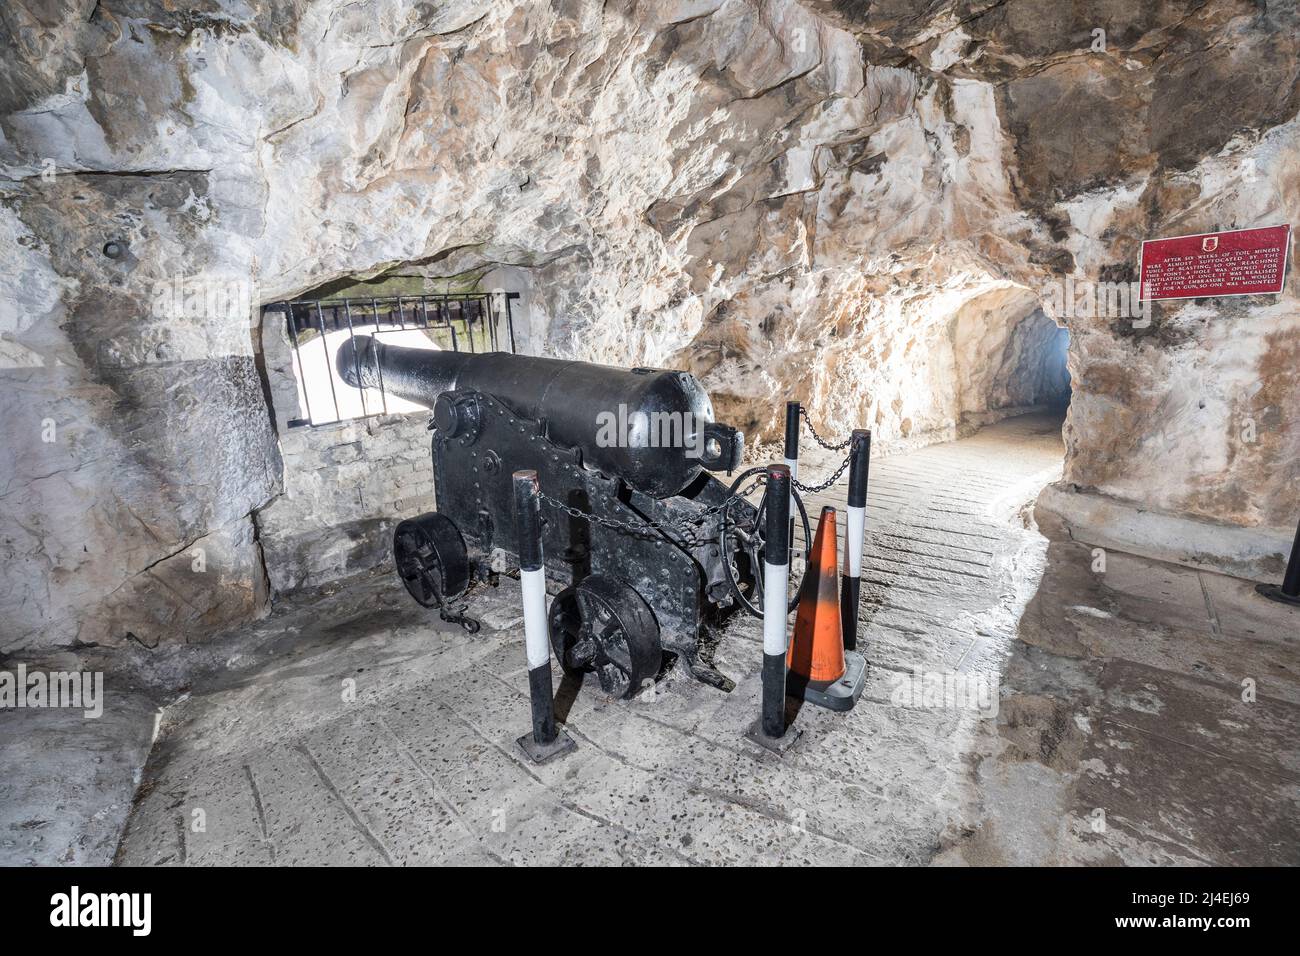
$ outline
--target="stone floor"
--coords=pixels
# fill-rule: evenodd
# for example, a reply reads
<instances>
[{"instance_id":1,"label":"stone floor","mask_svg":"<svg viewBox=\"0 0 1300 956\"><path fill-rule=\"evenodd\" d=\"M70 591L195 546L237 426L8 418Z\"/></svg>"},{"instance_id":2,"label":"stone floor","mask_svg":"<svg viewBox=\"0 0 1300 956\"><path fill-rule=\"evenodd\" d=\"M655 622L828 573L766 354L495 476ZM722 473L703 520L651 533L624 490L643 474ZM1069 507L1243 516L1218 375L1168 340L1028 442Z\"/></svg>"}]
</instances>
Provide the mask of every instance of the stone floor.
<instances>
[{"instance_id":1,"label":"stone floor","mask_svg":"<svg viewBox=\"0 0 1300 956\"><path fill-rule=\"evenodd\" d=\"M677 667L633 702L604 700L595 681L558 683L557 704L579 748L541 768L526 762L514 745L529 716L517 583L478 589L470 602L485 628L473 638L415 606L391 575L375 576L324 595L284 604L269 618L207 650L211 672L166 711L116 858L128 864L741 863L1300 863L1300 682L1296 645L1300 613L1261 601L1245 582L1088 548L1033 522L1032 499L1061 468L1059 418L1028 416L986 428L974 437L873 462L864 574L861 641L873 665L863 701L848 715L803 706L793 718L803 737L783 758L757 748L742 737L757 711L760 632L756 619L734 618L717 649L715 663L739 684L730 695L694 682ZM44 835L31 801L56 774L28 790L22 812L3 810L0 862L52 862L68 854L68 832ZM835 462L808 460L803 475L817 478Z\"/></svg>"},{"instance_id":2,"label":"stone floor","mask_svg":"<svg viewBox=\"0 0 1300 956\"><path fill-rule=\"evenodd\" d=\"M0 866L68 864L77 865L103 865L112 862L157 730L162 697L139 688L129 688L106 676L103 714L88 720L81 709L47 709L0 710ZM71 654L31 663L52 670L73 672L83 665ZM13 662L0 662L0 670L14 671Z\"/></svg>"},{"instance_id":3,"label":"stone floor","mask_svg":"<svg viewBox=\"0 0 1300 956\"><path fill-rule=\"evenodd\" d=\"M1001 712L975 743L967 807L947 835L939 861L982 864L1297 865L1300 857L1300 611L1262 600L1249 582L1088 548L1056 537L1048 546L1042 580L1021 621L1003 672Z\"/></svg>"}]
</instances>

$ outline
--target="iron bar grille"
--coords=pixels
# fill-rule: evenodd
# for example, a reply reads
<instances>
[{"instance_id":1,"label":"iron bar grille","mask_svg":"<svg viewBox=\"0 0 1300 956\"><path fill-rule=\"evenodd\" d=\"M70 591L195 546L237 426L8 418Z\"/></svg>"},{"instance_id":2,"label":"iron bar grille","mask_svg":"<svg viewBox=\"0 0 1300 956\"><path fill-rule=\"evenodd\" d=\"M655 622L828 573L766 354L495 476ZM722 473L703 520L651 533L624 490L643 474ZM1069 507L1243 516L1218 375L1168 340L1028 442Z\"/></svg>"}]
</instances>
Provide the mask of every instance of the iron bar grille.
<instances>
[{"instance_id":1,"label":"iron bar grille","mask_svg":"<svg viewBox=\"0 0 1300 956\"><path fill-rule=\"evenodd\" d=\"M419 406L386 393L380 376L379 388L353 389L338 377L334 359L339 348L358 334L372 335L390 343L411 347L476 352L516 350L512 303L520 297L518 292L495 292L283 301L266 305L264 311L284 314L299 397L299 407L307 416L289 420L288 427L319 426L353 419L421 410Z\"/></svg>"}]
</instances>

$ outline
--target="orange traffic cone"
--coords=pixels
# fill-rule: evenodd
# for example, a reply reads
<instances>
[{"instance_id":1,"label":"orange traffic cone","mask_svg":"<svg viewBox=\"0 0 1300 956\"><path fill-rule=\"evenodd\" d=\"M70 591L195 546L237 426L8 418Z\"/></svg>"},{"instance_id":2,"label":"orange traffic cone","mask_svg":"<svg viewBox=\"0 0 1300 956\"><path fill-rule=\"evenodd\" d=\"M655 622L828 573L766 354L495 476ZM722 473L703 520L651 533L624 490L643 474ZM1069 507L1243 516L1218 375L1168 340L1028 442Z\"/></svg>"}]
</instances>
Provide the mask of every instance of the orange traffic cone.
<instances>
[{"instance_id":1,"label":"orange traffic cone","mask_svg":"<svg viewBox=\"0 0 1300 956\"><path fill-rule=\"evenodd\" d=\"M836 548L836 509L827 505L822 509L811 554L800 589L800 599L787 661L791 679L798 679L824 687L844 676L845 667L841 617L839 607L839 593Z\"/></svg>"},{"instance_id":2,"label":"orange traffic cone","mask_svg":"<svg viewBox=\"0 0 1300 956\"><path fill-rule=\"evenodd\" d=\"M787 658L787 694L839 712L853 708L865 684L865 660L859 655L844 649L837 563L836 510L827 505L822 510L807 569L800 587L800 597L793 635Z\"/></svg>"}]
</instances>

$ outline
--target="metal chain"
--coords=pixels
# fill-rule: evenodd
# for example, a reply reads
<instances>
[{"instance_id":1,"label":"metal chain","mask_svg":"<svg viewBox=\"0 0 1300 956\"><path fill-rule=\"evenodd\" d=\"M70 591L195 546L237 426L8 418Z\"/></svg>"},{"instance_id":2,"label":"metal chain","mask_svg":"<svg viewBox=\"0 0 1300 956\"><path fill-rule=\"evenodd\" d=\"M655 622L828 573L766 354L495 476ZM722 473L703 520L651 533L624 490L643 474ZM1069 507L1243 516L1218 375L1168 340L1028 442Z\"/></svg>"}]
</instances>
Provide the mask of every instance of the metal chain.
<instances>
[{"instance_id":1,"label":"metal chain","mask_svg":"<svg viewBox=\"0 0 1300 956\"><path fill-rule=\"evenodd\" d=\"M814 428L809 417L807 410L803 405L799 405L799 413L812 436L815 442L827 450L832 451L841 451L847 449L851 441L852 436L839 443L831 443L821 437Z\"/></svg>"},{"instance_id":2,"label":"metal chain","mask_svg":"<svg viewBox=\"0 0 1300 956\"><path fill-rule=\"evenodd\" d=\"M542 492L538 495L541 501L573 518L595 522L611 531L649 539L657 537L653 531L679 538L681 543L690 549L709 542L708 538L699 536L700 528L705 522L729 508L749 494L765 482L765 477L760 477L744 489L729 497L719 504L707 509L688 521L678 525L665 525L646 519L644 524L634 524L586 512L562 502Z\"/></svg>"},{"instance_id":3,"label":"metal chain","mask_svg":"<svg viewBox=\"0 0 1300 956\"><path fill-rule=\"evenodd\" d=\"M850 463L851 456L846 456L834 473L822 483L810 486L802 483L797 479L792 477L791 482L799 491L805 494L814 494L825 490L836 483Z\"/></svg>"},{"instance_id":4,"label":"metal chain","mask_svg":"<svg viewBox=\"0 0 1300 956\"><path fill-rule=\"evenodd\" d=\"M688 523L698 526L714 516L722 513L730 508L735 502L745 500L746 496L766 483L766 476L758 476L750 485L727 498L720 504L707 509L693 519Z\"/></svg>"},{"instance_id":5,"label":"metal chain","mask_svg":"<svg viewBox=\"0 0 1300 956\"><path fill-rule=\"evenodd\" d=\"M700 536L701 526L711 518L722 513L738 501L745 500L748 495L766 482L766 476L760 476L748 486L723 501L681 524L661 524L646 518L644 524L635 524L587 512L540 492L539 497L542 502L575 519L592 521L614 532L647 539L655 539L657 533L677 538L686 548L694 548L709 542L709 538ZM836 483L850 464L851 456L846 456L839 466L825 481L814 485L807 485L792 477L791 482L803 494L818 494Z\"/></svg>"},{"instance_id":6,"label":"metal chain","mask_svg":"<svg viewBox=\"0 0 1300 956\"><path fill-rule=\"evenodd\" d=\"M661 534L676 539L686 548L696 548L710 540L701 536L701 527L711 518L723 512L765 483L765 476L760 476L746 488L681 524L661 524L646 518L643 524L633 524L616 519L590 513L569 505L542 492L539 496L542 502L572 518L594 522L614 532L652 540ZM791 484L804 495L820 493L837 483L850 464L851 456L847 454L835 471L822 483L807 485L792 477ZM850 445L851 437L837 444L826 442L814 429L805 409L801 405L800 413L815 441L829 451L842 451Z\"/></svg>"}]
</instances>

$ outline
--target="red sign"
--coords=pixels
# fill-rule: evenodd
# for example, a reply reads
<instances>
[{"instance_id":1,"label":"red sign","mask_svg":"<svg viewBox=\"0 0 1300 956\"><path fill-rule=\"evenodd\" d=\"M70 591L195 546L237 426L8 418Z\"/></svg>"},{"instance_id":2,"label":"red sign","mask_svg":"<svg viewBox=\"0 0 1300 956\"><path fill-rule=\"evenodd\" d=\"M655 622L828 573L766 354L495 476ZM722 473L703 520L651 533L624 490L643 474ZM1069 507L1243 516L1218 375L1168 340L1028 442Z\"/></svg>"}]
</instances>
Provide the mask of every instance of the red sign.
<instances>
[{"instance_id":1,"label":"red sign","mask_svg":"<svg viewBox=\"0 0 1300 956\"><path fill-rule=\"evenodd\" d=\"M1141 300L1281 293L1283 286L1290 235L1290 225L1277 226L1143 241L1141 257Z\"/></svg>"}]
</instances>

